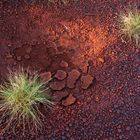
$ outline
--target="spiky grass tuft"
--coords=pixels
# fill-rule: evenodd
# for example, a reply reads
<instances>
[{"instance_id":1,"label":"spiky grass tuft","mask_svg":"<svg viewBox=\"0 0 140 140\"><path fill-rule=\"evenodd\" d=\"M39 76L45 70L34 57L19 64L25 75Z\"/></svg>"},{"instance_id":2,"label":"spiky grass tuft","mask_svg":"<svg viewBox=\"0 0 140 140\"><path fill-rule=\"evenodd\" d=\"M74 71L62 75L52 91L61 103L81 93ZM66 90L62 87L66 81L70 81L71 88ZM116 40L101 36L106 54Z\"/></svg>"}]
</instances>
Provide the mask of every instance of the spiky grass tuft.
<instances>
[{"instance_id":1,"label":"spiky grass tuft","mask_svg":"<svg viewBox=\"0 0 140 140\"><path fill-rule=\"evenodd\" d=\"M1 119L6 119L5 125L6 124L5 128L6 130L8 126L13 127L12 125L13 123L15 127L16 126L23 124L22 125L25 130L26 124L33 125L37 128L38 126L42 126L41 118L43 115L39 109L39 105L41 104L50 106L54 104L49 100L50 98L47 93L46 90L45 84L39 80L38 74L32 74L28 72L25 72L23 69L16 72L10 72L10 74L8 76L8 81L3 85L1 85L0 90L0 112L4 113Z\"/></svg>"},{"instance_id":2,"label":"spiky grass tuft","mask_svg":"<svg viewBox=\"0 0 140 140\"><path fill-rule=\"evenodd\" d=\"M123 33L128 35L130 39L135 39L137 47L139 45L140 37L140 13L136 10L131 11L127 12L127 14L121 14L121 19L122 27L121 25Z\"/></svg>"}]
</instances>

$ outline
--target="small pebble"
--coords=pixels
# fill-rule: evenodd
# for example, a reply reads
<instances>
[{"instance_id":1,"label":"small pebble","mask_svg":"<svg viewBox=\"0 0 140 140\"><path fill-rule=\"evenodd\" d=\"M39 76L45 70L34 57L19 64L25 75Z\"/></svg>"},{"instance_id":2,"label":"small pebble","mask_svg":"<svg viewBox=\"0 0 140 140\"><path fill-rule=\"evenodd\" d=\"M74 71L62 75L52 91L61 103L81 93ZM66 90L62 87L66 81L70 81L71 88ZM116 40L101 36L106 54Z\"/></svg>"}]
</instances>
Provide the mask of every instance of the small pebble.
<instances>
[{"instance_id":1,"label":"small pebble","mask_svg":"<svg viewBox=\"0 0 140 140\"><path fill-rule=\"evenodd\" d=\"M27 54L23 57L26 59L30 59L30 55Z\"/></svg>"},{"instance_id":2,"label":"small pebble","mask_svg":"<svg viewBox=\"0 0 140 140\"><path fill-rule=\"evenodd\" d=\"M68 63L66 61L62 60L60 64L61 67L66 68L68 67Z\"/></svg>"}]
</instances>

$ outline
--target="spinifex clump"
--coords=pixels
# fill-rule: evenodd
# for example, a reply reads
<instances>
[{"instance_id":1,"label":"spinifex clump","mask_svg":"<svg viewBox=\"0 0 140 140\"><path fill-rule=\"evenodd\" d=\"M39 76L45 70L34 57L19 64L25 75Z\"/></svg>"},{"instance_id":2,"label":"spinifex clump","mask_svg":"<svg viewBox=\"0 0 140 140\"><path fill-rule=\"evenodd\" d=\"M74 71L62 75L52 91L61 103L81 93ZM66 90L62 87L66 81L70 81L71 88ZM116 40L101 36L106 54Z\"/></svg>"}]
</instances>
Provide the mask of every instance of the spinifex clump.
<instances>
[{"instance_id":1,"label":"spinifex clump","mask_svg":"<svg viewBox=\"0 0 140 140\"><path fill-rule=\"evenodd\" d=\"M123 33L128 35L130 38L131 39L135 39L137 47L139 45L140 37L140 13L136 10L133 11L131 11L126 14L122 14L121 16L122 28Z\"/></svg>"},{"instance_id":2,"label":"spinifex clump","mask_svg":"<svg viewBox=\"0 0 140 140\"><path fill-rule=\"evenodd\" d=\"M5 125L5 129L7 129L7 127L12 126L10 127L21 125L22 123L22 127L25 129L26 126L31 124L37 127L42 125L41 118L43 115L40 110L39 108L40 104L51 106L53 103L48 99L50 99L47 93L46 86L45 88L45 83L41 82L38 77L38 76L37 72L36 74L37 75L26 72L23 69L16 72L10 72L9 76L8 74L8 79L6 83L0 87L0 111L3 115L2 114L1 120L6 120Z\"/></svg>"}]
</instances>

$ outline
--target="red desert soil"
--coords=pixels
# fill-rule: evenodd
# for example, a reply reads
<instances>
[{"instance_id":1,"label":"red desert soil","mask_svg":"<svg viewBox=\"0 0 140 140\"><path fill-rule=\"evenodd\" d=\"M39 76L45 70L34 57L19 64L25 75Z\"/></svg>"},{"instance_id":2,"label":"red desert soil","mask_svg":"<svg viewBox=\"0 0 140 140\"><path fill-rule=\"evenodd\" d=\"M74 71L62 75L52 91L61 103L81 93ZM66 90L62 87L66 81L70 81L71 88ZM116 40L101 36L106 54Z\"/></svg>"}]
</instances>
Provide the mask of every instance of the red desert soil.
<instances>
[{"instance_id":1,"label":"red desert soil","mask_svg":"<svg viewBox=\"0 0 140 140\"><path fill-rule=\"evenodd\" d=\"M15 69L20 66L29 67L40 71L42 78L55 77L51 84L52 95L58 103L52 111L44 112L45 116L44 120L42 120L44 125L42 131L37 132L37 133L32 130L25 132L27 133L23 136L19 128L15 129L16 133L15 135L12 130L5 133L0 135L0 140L87 140L140 140L140 53L139 49L136 49L134 44L129 41L127 43L122 41L119 31L119 13L127 7L133 6L139 2L138 0L76 0L75 2L71 1L68 5L58 5L48 4L47 0L43 0L39 2L39 0L29 0L25 3L21 0L0 0L0 69L1 81L3 81L8 68Z\"/></svg>"}]
</instances>

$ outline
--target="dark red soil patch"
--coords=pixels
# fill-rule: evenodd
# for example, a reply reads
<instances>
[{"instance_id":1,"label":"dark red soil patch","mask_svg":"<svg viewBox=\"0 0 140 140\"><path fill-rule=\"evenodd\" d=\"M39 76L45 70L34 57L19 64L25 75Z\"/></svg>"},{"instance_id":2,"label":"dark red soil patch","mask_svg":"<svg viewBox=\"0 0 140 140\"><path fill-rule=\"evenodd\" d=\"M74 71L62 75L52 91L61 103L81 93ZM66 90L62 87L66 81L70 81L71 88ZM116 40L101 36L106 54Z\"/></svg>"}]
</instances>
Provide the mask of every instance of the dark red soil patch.
<instances>
[{"instance_id":1,"label":"dark red soil patch","mask_svg":"<svg viewBox=\"0 0 140 140\"><path fill-rule=\"evenodd\" d=\"M46 112L46 117L44 121L44 126L42 132L35 133L31 130L23 137L20 130L16 132L16 136L12 132L8 132L1 136L0 139L5 139L9 140L16 139L23 140L21 139L54 140L126 140L140 140L140 94L140 68L139 49L136 49L134 44L128 41L128 43L123 43L119 34L118 20L119 12L124 10L125 7L134 5L138 3L138 0L83 0L75 2L70 2L67 6L61 5L48 5L47 1L41 2L38 1L33 4L29 3L24 3L19 1L5 0L0 1L0 70L1 80L4 78L8 68L17 68L20 66L29 67L40 71L41 72L50 71L54 76L57 70L63 70L68 73L73 69L77 69L81 74L86 75L87 73L96 78L87 90L83 90L80 85L80 77L76 82L75 86L72 90L66 87L62 90L62 96L66 98L65 91L72 95L77 99L75 104L65 107L59 102L57 106L50 113ZM63 67L60 65L62 61L66 61L69 67ZM52 91L56 98L56 92Z\"/></svg>"}]
</instances>

